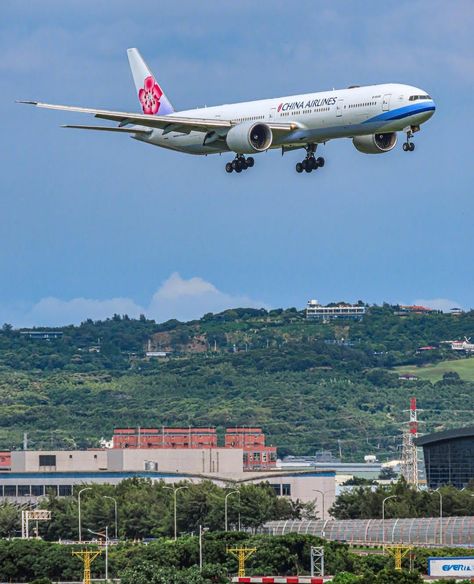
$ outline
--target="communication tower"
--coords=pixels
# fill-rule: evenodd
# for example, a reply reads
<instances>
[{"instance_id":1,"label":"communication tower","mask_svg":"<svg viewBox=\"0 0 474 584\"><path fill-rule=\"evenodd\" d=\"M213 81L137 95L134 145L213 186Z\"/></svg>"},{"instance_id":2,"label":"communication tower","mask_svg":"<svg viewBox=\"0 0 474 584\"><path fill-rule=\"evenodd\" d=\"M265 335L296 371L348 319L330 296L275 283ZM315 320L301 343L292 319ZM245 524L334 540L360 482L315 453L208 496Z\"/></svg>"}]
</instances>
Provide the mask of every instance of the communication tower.
<instances>
[{"instance_id":1,"label":"communication tower","mask_svg":"<svg viewBox=\"0 0 474 584\"><path fill-rule=\"evenodd\" d=\"M418 487L419 482L418 469L418 453L415 441L418 435L418 423L416 397L412 397L410 400L410 419L408 429L404 430L403 437L401 472L407 483L412 484Z\"/></svg>"}]
</instances>

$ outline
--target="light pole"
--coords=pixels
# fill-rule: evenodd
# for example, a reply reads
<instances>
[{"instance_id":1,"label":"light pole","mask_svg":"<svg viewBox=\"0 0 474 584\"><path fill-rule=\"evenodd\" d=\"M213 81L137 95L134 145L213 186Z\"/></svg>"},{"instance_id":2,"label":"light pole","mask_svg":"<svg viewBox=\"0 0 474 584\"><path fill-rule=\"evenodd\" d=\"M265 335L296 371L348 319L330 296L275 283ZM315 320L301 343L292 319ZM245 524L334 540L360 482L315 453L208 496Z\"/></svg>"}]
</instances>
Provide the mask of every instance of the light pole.
<instances>
[{"instance_id":1,"label":"light pole","mask_svg":"<svg viewBox=\"0 0 474 584\"><path fill-rule=\"evenodd\" d=\"M108 544L109 540L108 533L108 526L106 526L105 529L105 581L107 584L108 580ZM93 530L88 529L89 532L100 537L104 537L104 533L97 532L91 531Z\"/></svg>"},{"instance_id":2,"label":"light pole","mask_svg":"<svg viewBox=\"0 0 474 584\"><path fill-rule=\"evenodd\" d=\"M439 535L440 541L440 545L444 544L443 543L443 535L442 531L443 527L443 500L442 495L439 489L439 488L433 491L439 495L440 500L439 503L439 529L440 533Z\"/></svg>"},{"instance_id":3,"label":"light pole","mask_svg":"<svg viewBox=\"0 0 474 584\"><path fill-rule=\"evenodd\" d=\"M203 528L202 525L199 525L199 562L200 572L202 572L203 560L203 535L207 530L208 532L208 528Z\"/></svg>"},{"instance_id":4,"label":"light pole","mask_svg":"<svg viewBox=\"0 0 474 584\"><path fill-rule=\"evenodd\" d=\"M92 490L92 488L91 487L88 487L81 489L78 494L78 539L79 543L82 542L81 521L81 493L88 490Z\"/></svg>"},{"instance_id":5,"label":"light pole","mask_svg":"<svg viewBox=\"0 0 474 584\"><path fill-rule=\"evenodd\" d=\"M399 496L397 495L393 495L387 497L383 499L382 504L382 544L385 545L385 502L390 499L396 498Z\"/></svg>"},{"instance_id":6,"label":"light pole","mask_svg":"<svg viewBox=\"0 0 474 584\"><path fill-rule=\"evenodd\" d=\"M117 500L113 497L104 495L104 498L112 500L114 503L114 520L115 530L114 528L115 536L116 541L118 538L118 523L117 504Z\"/></svg>"},{"instance_id":7,"label":"light pole","mask_svg":"<svg viewBox=\"0 0 474 584\"><path fill-rule=\"evenodd\" d=\"M237 490L236 490L229 492L225 497L225 506L224 504L225 510L225 532L229 531L228 530L228 497L233 494L238 494L240 500L240 492Z\"/></svg>"},{"instance_id":8,"label":"light pole","mask_svg":"<svg viewBox=\"0 0 474 584\"><path fill-rule=\"evenodd\" d=\"M325 493L320 490L316 489L312 489L313 491L318 493L321 494L322 500L322 519L324 522L325 516Z\"/></svg>"},{"instance_id":9,"label":"light pole","mask_svg":"<svg viewBox=\"0 0 474 584\"><path fill-rule=\"evenodd\" d=\"M174 505L174 536L175 542L177 539L177 492L183 489L187 489L189 487L187 486L174 487L164 486L163 489L168 489L173 491Z\"/></svg>"}]
</instances>

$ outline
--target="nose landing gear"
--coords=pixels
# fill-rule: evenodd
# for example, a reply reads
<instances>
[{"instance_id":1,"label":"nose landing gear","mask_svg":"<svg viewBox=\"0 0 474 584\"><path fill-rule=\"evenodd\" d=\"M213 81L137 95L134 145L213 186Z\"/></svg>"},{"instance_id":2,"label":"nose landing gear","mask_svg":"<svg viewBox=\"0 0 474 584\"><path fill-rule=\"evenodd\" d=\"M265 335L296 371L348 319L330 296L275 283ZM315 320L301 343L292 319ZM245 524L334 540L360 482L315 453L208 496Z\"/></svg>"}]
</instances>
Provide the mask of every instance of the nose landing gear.
<instances>
[{"instance_id":1,"label":"nose landing gear","mask_svg":"<svg viewBox=\"0 0 474 584\"><path fill-rule=\"evenodd\" d=\"M227 162L225 166L226 173L231 173L234 171L238 173L242 172L242 170L245 170L254 166L254 157L249 157L245 158L245 156L241 155L237 155L232 162Z\"/></svg>"},{"instance_id":2,"label":"nose landing gear","mask_svg":"<svg viewBox=\"0 0 474 584\"><path fill-rule=\"evenodd\" d=\"M407 137L406 142L404 142L402 147L405 152L410 151L414 151L415 147L414 143L409 141L413 138L414 133L411 128L406 132Z\"/></svg>"},{"instance_id":3,"label":"nose landing gear","mask_svg":"<svg viewBox=\"0 0 474 584\"><path fill-rule=\"evenodd\" d=\"M298 162L295 167L297 173L301 173L304 171L310 174L312 171L323 167L325 163L325 159L322 157L315 158L315 154L317 146L316 144L308 144L306 148L307 153L306 157L302 162Z\"/></svg>"}]
</instances>

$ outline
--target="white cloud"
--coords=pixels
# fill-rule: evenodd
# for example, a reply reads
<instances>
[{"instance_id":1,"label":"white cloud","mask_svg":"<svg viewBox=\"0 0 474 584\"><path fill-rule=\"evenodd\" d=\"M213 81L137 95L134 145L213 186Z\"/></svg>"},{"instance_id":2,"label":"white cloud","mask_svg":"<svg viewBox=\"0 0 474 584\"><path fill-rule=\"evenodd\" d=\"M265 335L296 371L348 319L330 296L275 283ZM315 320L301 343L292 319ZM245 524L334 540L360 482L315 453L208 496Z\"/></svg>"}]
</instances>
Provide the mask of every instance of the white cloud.
<instances>
[{"instance_id":1,"label":"white cloud","mask_svg":"<svg viewBox=\"0 0 474 584\"><path fill-rule=\"evenodd\" d=\"M264 302L254 300L244 295L233 295L222 292L211 283L199 277L184 279L177 273L173 273L158 289L152 297L148 306L141 306L132 299L120 297L102 300L81 297L68 300L64 300L53 297L44 298L32 306L19 308L9 311L2 307L3 321L10 322L16 326L59 326L79 323L89 318L96 320L103 320L115 314L125 314L135 318L142 314L159 322L174 318L184 321L200 318L206 312L219 312L229 308L243 307L268 308Z\"/></svg>"},{"instance_id":2,"label":"white cloud","mask_svg":"<svg viewBox=\"0 0 474 584\"><path fill-rule=\"evenodd\" d=\"M453 300L442 298L438 298L436 299L419 299L415 300L413 304L423 306L437 310L440 310L444 312L449 312L453 307L459 308L463 308L459 302Z\"/></svg>"},{"instance_id":3,"label":"white cloud","mask_svg":"<svg viewBox=\"0 0 474 584\"><path fill-rule=\"evenodd\" d=\"M75 298L68 301L52 297L42 299L33 306L26 317L26 321L33 325L45 325L56 326L80 323L88 318L98 320L110 317L114 314L127 314L131 317L137 317L144 310L132 300L127 298L117 298L102 300L83 298Z\"/></svg>"},{"instance_id":4,"label":"white cloud","mask_svg":"<svg viewBox=\"0 0 474 584\"><path fill-rule=\"evenodd\" d=\"M264 308L268 306L263 302L254 300L245 296L227 294L219 290L211 283L206 281L199 277L193 277L188 280L184 279L177 273L173 273L163 284L153 296L146 314L159 322L171 318L177 318L181 320L189 320L197 318L208 312L219 312L229 308L244 307Z\"/></svg>"}]
</instances>

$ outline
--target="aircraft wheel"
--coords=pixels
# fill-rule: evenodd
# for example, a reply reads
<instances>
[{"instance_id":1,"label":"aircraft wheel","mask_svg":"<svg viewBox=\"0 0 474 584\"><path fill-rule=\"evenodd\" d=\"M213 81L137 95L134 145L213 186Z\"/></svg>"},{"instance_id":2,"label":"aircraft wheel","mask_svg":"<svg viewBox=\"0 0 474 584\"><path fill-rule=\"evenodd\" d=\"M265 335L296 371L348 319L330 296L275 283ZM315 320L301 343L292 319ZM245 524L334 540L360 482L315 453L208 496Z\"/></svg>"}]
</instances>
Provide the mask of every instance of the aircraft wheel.
<instances>
[{"instance_id":1,"label":"aircraft wheel","mask_svg":"<svg viewBox=\"0 0 474 584\"><path fill-rule=\"evenodd\" d=\"M242 170L245 170L249 168L249 166L246 160L245 159L240 162Z\"/></svg>"},{"instance_id":2,"label":"aircraft wheel","mask_svg":"<svg viewBox=\"0 0 474 584\"><path fill-rule=\"evenodd\" d=\"M409 145L409 149L410 151L414 151L415 147L415 144L414 143L410 143Z\"/></svg>"},{"instance_id":3,"label":"aircraft wheel","mask_svg":"<svg viewBox=\"0 0 474 584\"><path fill-rule=\"evenodd\" d=\"M240 161L237 161L236 166L235 164L234 170L238 173L242 172L242 165Z\"/></svg>"},{"instance_id":4,"label":"aircraft wheel","mask_svg":"<svg viewBox=\"0 0 474 584\"><path fill-rule=\"evenodd\" d=\"M411 145L407 142L403 143L403 149L406 153L409 150L410 146Z\"/></svg>"},{"instance_id":5,"label":"aircraft wheel","mask_svg":"<svg viewBox=\"0 0 474 584\"><path fill-rule=\"evenodd\" d=\"M233 166L231 162L229 162L225 164L225 169L227 173L232 173L234 169L233 170Z\"/></svg>"},{"instance_id":6,"label":"aircraft wheel","mask_svg":"<svg viewBox=\"0 0 474 584\"><path fill-rule=\"evenodd\" d=\"M300 162L299 161L296 165L296 172L298 173L302 173L304 169L303 168L303 164Z\"/></svg>"},{"instance_id":7,"label":"aircraft wheel","mask_svg":"<svg viewBox=\"0 0 474 584\"><path fill-rule=\"evenodd\" d=\"M246 160L247 165L250 169L251 168L254 166L254 162L255 162L253 157L248 157Z\"/></svg>"},{"instance_id":8,"label":"aircraft wheel","mask_svg":"<svg viewBox=\"0 0 474 584\"><path fill-rule=\"evenodd\" d=\"M316 161L317 163L320 168L324 167L325 163L325 159L322 157L318 157Z\"/></svg>"}]
</instances>

